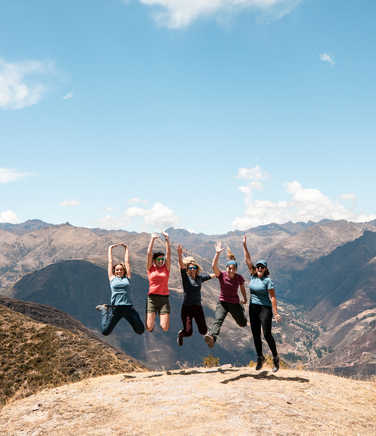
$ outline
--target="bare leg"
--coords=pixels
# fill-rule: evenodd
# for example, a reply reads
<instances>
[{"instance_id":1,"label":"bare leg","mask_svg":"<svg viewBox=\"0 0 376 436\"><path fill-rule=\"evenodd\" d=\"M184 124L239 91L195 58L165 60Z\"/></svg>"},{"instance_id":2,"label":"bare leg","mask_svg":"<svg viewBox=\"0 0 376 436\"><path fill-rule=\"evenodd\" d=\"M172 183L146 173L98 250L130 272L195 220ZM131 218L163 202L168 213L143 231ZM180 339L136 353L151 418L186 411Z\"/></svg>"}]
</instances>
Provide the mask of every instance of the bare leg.
<instances>
[{"instance_id":1,"label":"bare leg","mask_svg":"<svg viewBox=\"0 0 376 436\"><path fill-rule=\"evenodd\" d=\"M148 312L146 316L146 329L150 332L152 332L154 328L156 316L156 313L154 312Z\"/></svg>"},{"instance_id":2,"label":"bare leg","mask_svg":"<svg viewBox=\"0 0 376 436\"><path fill-rule=\"evenodd\" d=\"M160 325L163 331L167 332L169 328L170 322L170 314L161 314L160 317Z\"/></svg>"}]
</instances>

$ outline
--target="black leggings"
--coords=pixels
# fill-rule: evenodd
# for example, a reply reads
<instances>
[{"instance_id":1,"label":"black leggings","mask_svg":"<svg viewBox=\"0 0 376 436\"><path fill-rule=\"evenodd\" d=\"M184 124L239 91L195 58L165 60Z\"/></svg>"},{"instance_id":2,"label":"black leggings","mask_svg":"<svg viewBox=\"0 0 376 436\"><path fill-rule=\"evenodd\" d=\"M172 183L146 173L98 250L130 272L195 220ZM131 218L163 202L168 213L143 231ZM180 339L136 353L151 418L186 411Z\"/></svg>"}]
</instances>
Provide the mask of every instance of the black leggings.
<instances>
[{"instance_id":1,"label":"black leggings","mask_svg":"<svg viewBox=\"0 0 376 436\"><path fill-rule=\"evenodd\" d=\"M272 325L272 311L271 307L251 303L249 307L249 312L251 328L257 355L259 357L263 356L262 350L261 329L261 325L263 331L264 337L267 342L272 353L274 357L278 356L275 341L271 333Z\"/></svg>"}]
</instances>

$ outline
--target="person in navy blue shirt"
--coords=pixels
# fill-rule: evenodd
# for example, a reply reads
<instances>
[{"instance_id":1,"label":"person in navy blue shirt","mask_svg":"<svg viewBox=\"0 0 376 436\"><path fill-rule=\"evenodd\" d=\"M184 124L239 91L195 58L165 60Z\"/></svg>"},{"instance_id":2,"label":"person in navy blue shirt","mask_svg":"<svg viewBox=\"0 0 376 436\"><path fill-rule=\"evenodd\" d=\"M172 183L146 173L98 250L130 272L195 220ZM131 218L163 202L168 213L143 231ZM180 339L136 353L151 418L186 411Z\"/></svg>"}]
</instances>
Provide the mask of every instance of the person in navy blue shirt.
<instances>
[{"instance_id":1,"label":"person in navy blue shirt","mask_svg":"<svg viewBox=\"0 0 376 436\"><path fill-rule=\"evenodd\" d=\"M282 319L278 313L276 296L273 282L269 276L269 272L266 261L262 259L258 260L255 265L253 264L247 246L246 237L244 234L243 241L243 247L245 260L251 275L249 284L250 294L249 314L252 334L257 354L257 361L256 370L260 370L265 360L262 350L261 329L262 328L265 340L268 344L273 356L273 361L274 365L272 371L275 372L279 370L279 358L275 342L271 332L272 328L272 322L273 314L276 321L278 322Z\"/></svg>"},{"instance_id":2,"label":"person in navy blue shirt","mask_svg":"<svg viewBox=\"0 0 376 436\"><path fill-rule=\"evenodd\" d=\"M178 244L178 258L181 274L184 296L183 304L181 310L181 316L183 327L178 333L177 342L179 346L183 346L183 338L191 336L193 331L193 319L195 320L200 334L205 335L208 330L201 301L201 287L202 283L215 277L215 275L202 273L202 268L191 255L183 258L183 247Z\"/></svg>"}]
</instances>

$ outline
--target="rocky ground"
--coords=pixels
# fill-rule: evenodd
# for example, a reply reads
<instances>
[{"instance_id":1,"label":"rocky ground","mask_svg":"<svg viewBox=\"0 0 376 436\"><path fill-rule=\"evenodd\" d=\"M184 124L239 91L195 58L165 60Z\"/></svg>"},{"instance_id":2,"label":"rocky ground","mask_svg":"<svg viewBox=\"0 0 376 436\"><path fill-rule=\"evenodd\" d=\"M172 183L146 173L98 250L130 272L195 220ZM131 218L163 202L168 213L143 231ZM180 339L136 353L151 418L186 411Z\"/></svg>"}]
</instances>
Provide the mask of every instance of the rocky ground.
<instances>
[{"instance_id":1,"label":"rocky ground","mask_svg":"<svg viewBox=\"0 0 376 436\"><path fill-rule=\"evenodd\" d=\"M0 435L7 435L133 435L242 435L259 434L288 435L316 434L325 435L367 435L376 434L376 381L358 381L324 374L286 369L282 369L274 375L268 367L257 373L254 368L224 366L217 368L198 368L161 372L130 373L98 377L59 387L45 390L28 398L10 403L3 408L0 414Z\"/></svg>"}]
</instances>

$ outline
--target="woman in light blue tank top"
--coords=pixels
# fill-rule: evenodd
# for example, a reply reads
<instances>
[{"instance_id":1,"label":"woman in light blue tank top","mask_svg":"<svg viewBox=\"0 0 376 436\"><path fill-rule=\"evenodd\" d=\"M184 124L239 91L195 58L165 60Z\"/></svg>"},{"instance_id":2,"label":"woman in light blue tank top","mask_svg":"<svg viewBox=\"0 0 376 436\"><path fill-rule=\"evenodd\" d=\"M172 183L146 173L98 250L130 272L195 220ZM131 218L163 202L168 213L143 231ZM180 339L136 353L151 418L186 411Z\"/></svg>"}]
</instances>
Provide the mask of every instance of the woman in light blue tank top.
<instances>
[{"instance_id":1,"label":"woman in light blue tank top","mask_svg":"<svg viewBox=\"0 0 376 436\"><path fill-rule=\"evenodd\" d=\"M141 335L144 331L144 325L137 311L134 309L130 293L131 283L131 271L129 257L129 250L126 244L122 243L112 245L108 247L108 275L111 291L111 305L103 304L96 307L101 313L101 329L103 335L109 335L123 316L129 322L136 333ZM113 264L112 249L118 246L124 247L124 263Z\"/></svg>"},{"instance_id":2,"label":"woman in light blue tank top","mask_svg":"<svg viewBox=\"0 0 376 436\"><path fill-rule=\"evenodd\" d=\"M253 264L247 247L246 237L244 234L243 243L243 248L245 261L251 274L249 286L250 292L250 297L249 314L252 333L257 354L257 361L256 370L260 370L265 360L262 350L261 327L265 338L273 355L273 373L279 370L279 358L275 341L271 333L272 327L272 321L273 315L278 323L281 319L277 309L277 302L273 283L269 276L269 272L266 261L262 259Z\"/></svg>"}]
</instances>

